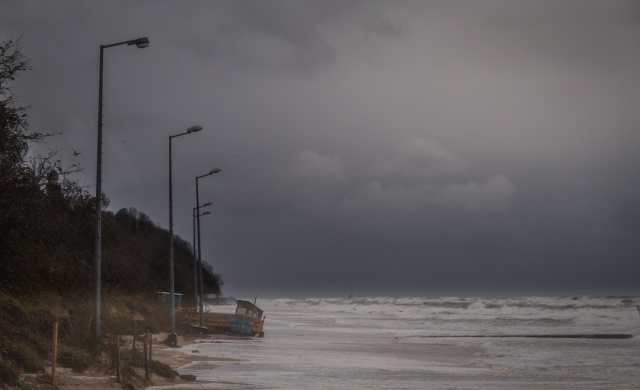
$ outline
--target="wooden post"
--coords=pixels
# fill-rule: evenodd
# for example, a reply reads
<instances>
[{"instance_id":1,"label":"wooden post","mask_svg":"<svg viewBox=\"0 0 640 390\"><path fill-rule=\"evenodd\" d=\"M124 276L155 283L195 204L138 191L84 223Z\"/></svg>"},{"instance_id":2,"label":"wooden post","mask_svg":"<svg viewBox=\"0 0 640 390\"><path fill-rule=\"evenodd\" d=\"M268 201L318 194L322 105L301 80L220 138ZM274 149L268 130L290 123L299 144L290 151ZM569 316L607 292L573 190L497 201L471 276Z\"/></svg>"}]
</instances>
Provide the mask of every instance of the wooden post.
<instances>
[{"instance_id":1,"label":"wooden post","mask_svg":"<svg viewBox=\"0 0 640 390\"><path fill-rule=\"evenodd\" d=\"M120 369L120 336L116 334L116 346L115 344L116 350L116 378L118 383L120 383L121 376Z\"/></svg>"},{"instance_id":2,"label":"wooden post","mask_svg":"<svg viewBox=\"0 0 640 390\"><path fill-rule=\"evenodd\" d=\"M148 343L148 348L147 350L148 354L146 354L145 375L146 379L149 379L150 377L151 354L151 344L152 344L149 330L147 329L146 335L145 338L146 338L145 343Z\"/></svg>"},{"instance_id":3,"label":"wooden post","mask_svg":"<svg viewBox=\"0 0 640 390\"><path fill-rule=\"evenodd\" d=\"M153 340L152 338L152 334L149 333L149 330L147 330L147 334L149 334L149 357L150 365L152 365L153 358L152 349L152 344Z\"/></svg>"},{"instance_id":4,"label":"wooden post","mask_svg":"<svg viewBox=\"0 0 640 390\"><path fill-rule=\"evenodd\" d=\"M136 345L137 331L137 322L134 322L134 329L132 345L132 350L135 354L136 349Z\"/></svg>"},{"instance_id":5,"label":"wooden post","mask_svg":"<svg viewBox=\"0 0 640 390\"><path fill-rule=\"evenodd\" d=\"M52 385L56 386L56 371L57 359L58 337L58 321L55 321L53 325L53 349L52 370Z\"/></svg>"},{"instance_id":6,"label":"wooden post","mask_svg":"<svg viewBox=\"0 0 640 390\"><path fill-rule=\"evenodd\" d=\"M145 374L145 378L149 379L149 373L148 366L149 368L148 361L148 351L147 340L148 336L146 334L144 337L144 343L143 352L144 358Z\"/></svg>"}]
</instances>

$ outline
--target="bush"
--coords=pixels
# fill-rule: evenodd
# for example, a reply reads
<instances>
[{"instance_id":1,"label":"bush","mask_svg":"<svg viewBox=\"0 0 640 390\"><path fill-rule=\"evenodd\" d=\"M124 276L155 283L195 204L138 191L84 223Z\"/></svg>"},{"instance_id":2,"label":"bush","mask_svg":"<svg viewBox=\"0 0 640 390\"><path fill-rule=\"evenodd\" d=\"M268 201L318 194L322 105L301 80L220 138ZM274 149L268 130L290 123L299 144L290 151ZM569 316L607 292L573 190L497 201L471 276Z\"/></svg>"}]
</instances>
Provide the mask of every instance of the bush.
<instances>
[{"instance_id":1,"label":"bush","mask_svg":"<svg viewBox=\"0 0 640 390\"><path fill-rule=\"evenodd\" d=\"M12 345L4 354L8 359L27 373L37 373L44 372L44 367L42 364L40 356L30 347L22 344Z\"/></svg>"},{"instance_id":2,"label":"bush","mask_svg":"<svg viewBox=\"0 0 640 390\"><path fill-rule=\"evenodd\" d=\"M80 373L84 372L93 365L97 363L96 359L91 358L89 354L85 352L72 349L67 349L58 353L58 363L63 367L71 368L73 372Z\"/></svg>"},{"instance_id":3,"label":"bush","mask_svg":"<svg viewBox=\"0 0 640 390\"><path fill-rule=\"evenodd\" d=\"M19 376L10 363L2 360L0 360L0 383L9 385L10 386L19 386Z\"/></svg>"},{"instance_id":4,"label":"bush","mask_svg":"<svg viewBox=\"0 0 640 390\"><path fill-rule=\"evenodd\" d=\"M175 379L177 375L176 371L174 370L168 365L155 360L153 360L151 366L151 371L154 372L160 376L169 379Z\"/></svg>"}]
</instances>

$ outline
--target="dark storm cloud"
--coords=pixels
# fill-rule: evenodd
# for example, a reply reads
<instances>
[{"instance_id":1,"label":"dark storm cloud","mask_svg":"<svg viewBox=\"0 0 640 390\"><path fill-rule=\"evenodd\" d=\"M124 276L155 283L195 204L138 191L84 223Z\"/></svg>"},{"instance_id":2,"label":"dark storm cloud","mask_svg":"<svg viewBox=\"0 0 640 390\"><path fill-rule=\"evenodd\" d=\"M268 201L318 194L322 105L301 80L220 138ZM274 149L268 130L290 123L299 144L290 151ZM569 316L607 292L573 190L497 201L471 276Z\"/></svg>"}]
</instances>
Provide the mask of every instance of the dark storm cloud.
<instances>
[{"instance_id":1,"label":"dark storm cloud","mask_svg":"<svg viewBox=\"0 0 640 390\"><path fill-rule=\"evenodd\" d=\"M152 41L148 49L108 48L105 57L105 156L104 189L112 201L111 210L134 206L165 227L168 222L168 136L200 123L205 131L173 140L175 233L191 238L191 211L195 204L195 177L219 166L223 172L200 180L200 200L214 202L213 213L203 219L203 257L225 275L227 293L250 295L394 295L635 293L640 230L638 173L640 80L640 13L634 1L513 2L488 0L427 2L309 1L91 2L22 1L8 4L0 17L0 34L4 39L19 37L35 68L15 83L22 102L30 106L33 127L65 131L65 135L51 141L63 148L63 156L87 168L77 180L94 189L98 46L146 35Z\"/></svg>"},{"instance_id":2,"label":"dark storm cloud","mask_svg":"<svg viewBox=\"0 0 640 390\"><path fill-rule=\"evenodd\" d=\"M190 22L185 27L183 18L166 18L167 13L173 12L175 6L167 2L160 6L167 12L157 14L153 21L175 32L168 38L177 50L198 56L205 60L241 68L258 69L270 72L312 71L330 66L335 56L333 45L330 41L332 30L337 29L362 36L398 36L398 27L389 22L371 3L360 1L332 1L314 2L279 0L266 3L245 1L199 2L197 8L201 11L196 14L187 11Z\"/></svg>"}]
</instances>

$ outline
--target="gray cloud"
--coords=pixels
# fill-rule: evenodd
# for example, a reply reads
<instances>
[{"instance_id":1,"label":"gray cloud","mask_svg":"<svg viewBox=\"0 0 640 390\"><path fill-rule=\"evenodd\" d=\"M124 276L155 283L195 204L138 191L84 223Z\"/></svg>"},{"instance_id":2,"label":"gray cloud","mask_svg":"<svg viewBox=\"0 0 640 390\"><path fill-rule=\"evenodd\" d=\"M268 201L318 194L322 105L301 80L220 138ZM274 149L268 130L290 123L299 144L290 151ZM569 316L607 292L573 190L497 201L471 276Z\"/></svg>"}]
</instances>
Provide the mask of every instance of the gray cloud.
<instances>
[{"instance_id":1,"label":"gray cloud","mask_svg":"<svg viewBox=\"0 0 640 390\"><path fill-rule=\"evenodd\" d=\"M640 189L635 183L640 168L638 123L640 38L639 11L634 1L513 2L509 1L320 1L199 1L182 4L166 1L123 2L73 1L54 4L33 0L9 3L0 17L0 35L5 38L23 37L21 42L35 69L16 81L15 89L23 104L30 105L33 127L66 131L50 142L63 148L63 158L82 164L87 170L76 178L91 191L95 182L98 45L144 36L151 38L150 48L113 47L105 53L105 121L104 188L112 201L111 210L134 206L165 227L168 223L168 137L198 123L204 127L202 132L174 140L175 231L184 238L191 238L191 211L195 201L195 177L219 166L223 172L200 181L200 198L214 201L213 214L203 219L203 257L225 276L227 293L239 295L359 295L552 294L636 294Z\"/></svg>"}]
</instances>

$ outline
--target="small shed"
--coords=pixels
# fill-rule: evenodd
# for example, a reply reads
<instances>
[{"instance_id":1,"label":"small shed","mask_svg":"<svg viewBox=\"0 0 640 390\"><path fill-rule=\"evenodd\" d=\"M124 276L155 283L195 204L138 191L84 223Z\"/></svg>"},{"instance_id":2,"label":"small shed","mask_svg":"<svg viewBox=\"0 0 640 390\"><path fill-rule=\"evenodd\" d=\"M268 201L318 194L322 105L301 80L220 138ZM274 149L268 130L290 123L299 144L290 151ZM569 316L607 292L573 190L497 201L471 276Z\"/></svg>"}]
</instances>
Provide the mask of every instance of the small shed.
<instances>
[{"instance_id":1,"label":"small shed","mask_svg":"<svg viewBox=\"0 0 640 390\"><path fill-rule=\"evenodd\" d=\"M171 293L169 292L157 292L158 300L163 303L170 304L170 297ZM180 308L181 303L181 299L184 294L178 293L174 293L174 303L176 308Z\"/></svg>"}]
</instances>

